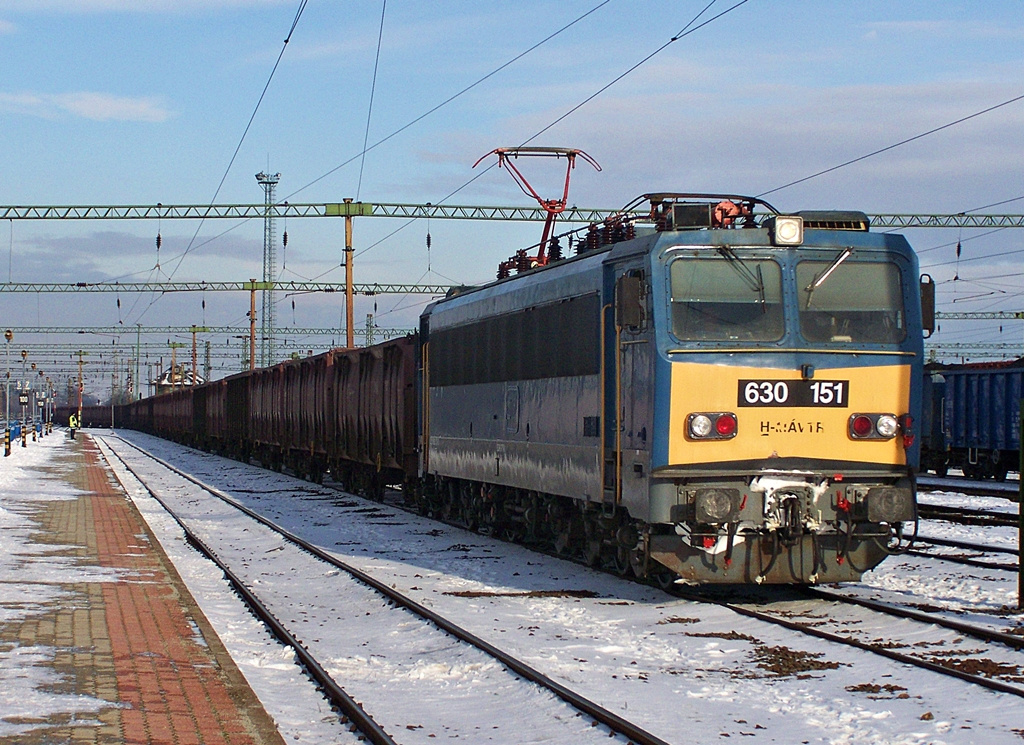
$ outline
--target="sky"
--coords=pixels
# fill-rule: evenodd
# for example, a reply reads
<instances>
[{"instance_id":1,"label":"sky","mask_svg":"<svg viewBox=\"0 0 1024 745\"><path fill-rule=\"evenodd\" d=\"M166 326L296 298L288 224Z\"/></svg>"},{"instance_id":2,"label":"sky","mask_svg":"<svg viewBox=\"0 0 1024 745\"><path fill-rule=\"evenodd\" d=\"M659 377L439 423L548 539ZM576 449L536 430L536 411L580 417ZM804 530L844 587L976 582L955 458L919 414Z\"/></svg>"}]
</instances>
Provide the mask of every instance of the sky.
<instances>
[{"instance_id":1,"label":"sky","mask_svg":"<svg viewBox=\"0 0 1024 745\"><path fill-rule=\"evenodd\" d=\"M318 204L345 199L409 204L532 205L507 174L476 161L494 148L524 144L581 148L601 165L600 172L581 162L574 171L569 202L584 207L617 208L650 191L696 191L762 194L782 212L825 208L914 213L957 213L1023 196L1024 99L980 113L1024 94L1024 29L1019 2L778 2L726 0L686 2L567 0L563 2L302 2L295 0L0 0L0 205L259 204L265 199L255 173L280 173L277 200ZM262 221L134 221L11 221L0 227L0 275L14 282L242 281L262 277ZM492 278L498 262L539 239L540 224L365 218L355 220L356 282L475 284ZM0 294L0 313L9 327L245 325L249 299L243 292L192 294ZM916 230L906 233L938 287L939 311L1021 310L1020 254L1014 230ZM279 278L343 282L341 220L292 218L277 223ZM278 326L341 327L345 313L338 295L281 295L277 307ZM932 341L1017 344L1007 355L1020 356L1024 321L946 323ZM356 327L372 312L379 328L412 328L428 296L380 296L356 302ZM535 159L518 163L543 196L559 196L564 165ZM90 376L104 370L113 354L96 348L134 345L133 334L69 339L90 349ZM779 187L967 117L966 121L786 189ZM191 338L147 336L145 362L170 361L170 342L191 344ZM32 356L56 372L72 361L66 349L46 355L32 346ZM1020 214L1024 201L1012 201L981 212ZM19 333L14 352L47 339ZM694 18L709 21L706 25L680 37Z\"/></svg>"}]
</instances>

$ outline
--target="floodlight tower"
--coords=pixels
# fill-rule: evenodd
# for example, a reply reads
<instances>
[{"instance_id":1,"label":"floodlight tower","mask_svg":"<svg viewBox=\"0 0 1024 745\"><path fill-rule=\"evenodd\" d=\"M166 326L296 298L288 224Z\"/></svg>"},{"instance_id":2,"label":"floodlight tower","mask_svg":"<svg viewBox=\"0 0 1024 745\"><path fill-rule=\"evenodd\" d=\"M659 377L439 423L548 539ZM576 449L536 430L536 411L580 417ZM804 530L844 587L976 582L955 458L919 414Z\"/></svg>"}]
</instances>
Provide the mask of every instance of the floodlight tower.
<instances>
[{"instance_id":1,"label":"floodlight tower","mask_svg":"<svg viewBox=\"0 0 1024 745\"><path fill-rule=\"evenodd\" d=\"M255 177L265 192L263 274L263 281L266 287L262 290L261 365L265 367L274 363L276 357L273 333L275 322L275 293L270 288L276 279L276 222L275 218L276 186L280 178L280 172L270 175L261 171Z\"/></svg>"}]
</instances>

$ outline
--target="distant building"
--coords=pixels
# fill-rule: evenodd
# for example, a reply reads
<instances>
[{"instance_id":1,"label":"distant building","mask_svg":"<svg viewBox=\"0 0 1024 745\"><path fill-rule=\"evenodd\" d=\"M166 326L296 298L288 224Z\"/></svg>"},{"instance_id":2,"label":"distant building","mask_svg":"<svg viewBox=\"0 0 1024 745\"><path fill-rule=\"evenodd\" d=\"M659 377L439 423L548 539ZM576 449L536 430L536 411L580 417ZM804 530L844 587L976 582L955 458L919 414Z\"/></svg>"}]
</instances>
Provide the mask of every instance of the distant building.
<instances>
[{"instance_id":1,"label":"distant building","mask_svg":"<svg viewBox=\"0 0 1024 745\"><path fill-rule=\"evenodd\" d=\"M169 392L174 389L187 386L200 385L206 382L202 376L197 375L194 371L187 368L184 364L171 367L164 371L154 379L151 383L154 387L157 395L163 394Z\"/></svg>"}]
</instances>

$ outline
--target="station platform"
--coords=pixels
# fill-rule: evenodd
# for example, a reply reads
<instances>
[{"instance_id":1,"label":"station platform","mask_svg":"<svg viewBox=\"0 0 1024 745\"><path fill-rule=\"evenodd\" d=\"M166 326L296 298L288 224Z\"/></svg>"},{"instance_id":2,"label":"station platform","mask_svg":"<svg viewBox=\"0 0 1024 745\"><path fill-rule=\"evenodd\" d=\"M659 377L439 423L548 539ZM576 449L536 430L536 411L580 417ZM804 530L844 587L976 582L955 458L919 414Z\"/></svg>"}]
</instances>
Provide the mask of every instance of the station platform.
<instances>
[{"instance_id":1,"label":"station platform","mask_svg":"<svg viewBox=\"0 0 1024 745\"><path fill-rule=\"evenodd\" d=\"M17 511L29 520L28 540L43 547L20 558L21 567L3 574L0 591L12 599L38 592L41 571L48 571L47 586L57 585L57 598L43 601L29 613L0 614L0 652L9 659L20 651L52 650L42 657L49 694L92 701L92 711L84 715L75 713L40 714L10 701L0 709L0 743L62 743L216 745L283 745L283 739L203 615L136 508L120 488L91 438L83 433L56 452L53 461L39 467L40 489L46 489L46 480L63 479L73 487L61 499L19 502L0 493L0 508ZM55 576L55 554L68 566L68 583ZM52 437L66 437L56 430Z\"/></svg>"}]
</instances>

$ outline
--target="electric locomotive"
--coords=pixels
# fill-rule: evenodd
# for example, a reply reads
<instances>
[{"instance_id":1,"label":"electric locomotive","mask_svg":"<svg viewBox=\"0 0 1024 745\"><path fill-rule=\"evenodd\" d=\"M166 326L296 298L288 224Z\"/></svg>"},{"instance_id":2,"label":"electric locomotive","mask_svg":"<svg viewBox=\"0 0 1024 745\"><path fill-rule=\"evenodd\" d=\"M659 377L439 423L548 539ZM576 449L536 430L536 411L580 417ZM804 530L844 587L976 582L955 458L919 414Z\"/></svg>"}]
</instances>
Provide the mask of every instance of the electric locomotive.
<instances>
[{"instance_id":1,"label":"electric locomotive","mask_svg":"<svg viewBox=\"0 0 1024 745\"><path fill-rule=\"evenodd\" d=\"M807 212L783 215L763 201L741 195L645 194L649 215L628 210L599 228L594 225L576 255L452 295L429 306L421 316L420 482L408 495L425 510L480 529L658 580L694 583L811 583L855 580L905 544L904 527L916 522L916 473L920 447L913 427L921 406L923 331L933 315L931 285L919 282L917 259L903 236L870 232L866 214L850 212Z\"/></svg>"}]
</instances>

